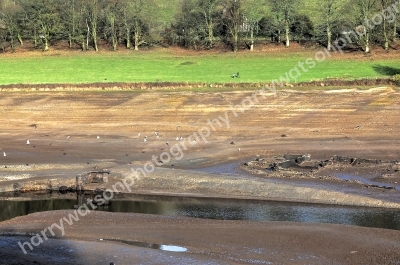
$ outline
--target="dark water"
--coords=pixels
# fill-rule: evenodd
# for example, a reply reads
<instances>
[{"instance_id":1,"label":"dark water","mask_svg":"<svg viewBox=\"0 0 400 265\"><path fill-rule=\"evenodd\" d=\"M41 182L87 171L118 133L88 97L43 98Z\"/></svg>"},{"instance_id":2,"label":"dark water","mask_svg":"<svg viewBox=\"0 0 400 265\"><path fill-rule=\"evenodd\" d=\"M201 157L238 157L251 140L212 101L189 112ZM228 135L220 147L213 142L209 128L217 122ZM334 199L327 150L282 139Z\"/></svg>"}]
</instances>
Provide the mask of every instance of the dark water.
<instances>
[{"instance_id":1,"label":"dark water","mask_svg":"<svg viewBox=\"0 0 400 265\"><path fill-rule=\"evenodd\" d=\"M237 175L238 173L238 169L237 171L238 165L238 163L236 162L231 162L233 163L228 163L210 167L208 167L196 170L197 171L208 173L216 174L220 174Z\"/></svg>"},{"instance_id":2,"label":"dark water","mask_svg":"<svg viewBox=\"0 0 400 265\"><path fill-rule=\"evenodd\" d=\"M285 221L313 223L325 223L342 224L400 230L400 210L396 210L376 208L332 206L326 205L261 201L238 200L222 199L205 199L178 197L156 196L120 195L109 202L109 205L105 205L98 208L99 211L120 212L128 212L174 216L181 216L201 218L229 220ZM78 204L78 198L81 202L86 200L87 195L76 196L72 193L69 199L55 199L57 198L44 199L36 197L35 200L23 201L18 201L0 200L0 222L14 217L36 212L66 209L74 209L74 206Z\"/></svg>"}]
</instances>

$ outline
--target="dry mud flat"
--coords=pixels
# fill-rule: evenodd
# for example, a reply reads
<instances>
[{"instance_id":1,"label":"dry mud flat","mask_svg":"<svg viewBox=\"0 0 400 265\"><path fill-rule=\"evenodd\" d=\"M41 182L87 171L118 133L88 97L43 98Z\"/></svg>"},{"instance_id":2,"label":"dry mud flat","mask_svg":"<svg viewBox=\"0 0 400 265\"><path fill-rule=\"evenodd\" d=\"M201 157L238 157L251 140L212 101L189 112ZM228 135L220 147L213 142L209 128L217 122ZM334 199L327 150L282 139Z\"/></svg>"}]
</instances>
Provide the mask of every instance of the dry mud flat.
<instances>
[{"instance_id":1,"label":"dry mud flat","mask_svg":"<svg viewBox=\"0 0 400 265\"><path fill-rule=\"evenodd\" d=\"M276 95L255 96L254 91L211 93L173 92L1 92L0 120L2 127L0 134L0 147L7 155L0 158L0 190L13 192L16 183L21 187L45 188L64 184L73 185L76 174L97 168L108 168L112 173L109 185L129 175L131 167L138 168L149 162L156 164L162 153L169 152L171 146L178 145L182 150L151 173L141 177L132 188L133 192L147 194L153 193L198 196L266 199L400 208L400 196L398 191L372 187L368 188L353 182L339 182L328 179L267 178L258 174L217 174L225 172L203 172L206 167L236 162L242 164L258 157L271 158L285 154L311 154L313 159L322 160L336 156L388 161L398 161L400 156L399 136L400 92L394 88L380 88L318 91L314 90L281 90ZM68 240L55 240L39 253L23 256L14 243L4 244L2 255L12 264L25 264L24 258L43 264L51 264L53 254L59 258L56 263L65 264L107 264L103 258L101 262L96 257L112 258L106 250L124 249L120 264L132 264L133 259L142 264L399 264L399 237L398 231L339 226L323 225L216 221L104 213L94 213L79 225L75 225L66 233ZM0 231L12 233L38 232L64 213L40 213L3 222ZM165 243L188 246L189 253L168 253L110 242L86 242L101 238L135 240L157 244ZM80 248L72 249L71 253L79 253L74 256L62 250L64 244L80 244ZM397 180L393 167L392 176L379 180L386 184ZM3 242L16 242L20 237L6 237ZM145 236L135 236L138 230L148 232ZM141 227L134 233L125 233L135 227ZM123 226L126 221L133 227ZM197 242L207 242L199 247Z\"/></svg>"}]
</instances>

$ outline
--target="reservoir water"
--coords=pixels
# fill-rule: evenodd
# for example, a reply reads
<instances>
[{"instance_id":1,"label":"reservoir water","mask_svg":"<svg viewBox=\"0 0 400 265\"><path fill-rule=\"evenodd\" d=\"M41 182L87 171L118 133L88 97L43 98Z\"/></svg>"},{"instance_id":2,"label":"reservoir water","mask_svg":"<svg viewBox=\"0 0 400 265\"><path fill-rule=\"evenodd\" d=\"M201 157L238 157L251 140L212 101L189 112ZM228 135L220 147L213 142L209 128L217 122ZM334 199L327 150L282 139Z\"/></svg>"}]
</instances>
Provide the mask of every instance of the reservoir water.
<instances>
[{"instance_id":1,"label":"reservoir water","mask_svg":"<svg viewBox=\"0 0 400 265\"><path fill-rule=\"evenodd\" d=\"M297 222L342 224L400 230L400 210L379 208L354 207L312 204L246 200L218 199L159 196L152 196L125 194L119 194L106 205L99 206L97 210L113 212L125 212L201 218L227 220L283 221ZM39 194L32 194L14 195L10 200L10 194L0 194L0 221L36 212L77 208L78 202L87 201L87 195L77 195L72 193L63 198L57 198L53 195Z\"/></svg>"}]
</instances>

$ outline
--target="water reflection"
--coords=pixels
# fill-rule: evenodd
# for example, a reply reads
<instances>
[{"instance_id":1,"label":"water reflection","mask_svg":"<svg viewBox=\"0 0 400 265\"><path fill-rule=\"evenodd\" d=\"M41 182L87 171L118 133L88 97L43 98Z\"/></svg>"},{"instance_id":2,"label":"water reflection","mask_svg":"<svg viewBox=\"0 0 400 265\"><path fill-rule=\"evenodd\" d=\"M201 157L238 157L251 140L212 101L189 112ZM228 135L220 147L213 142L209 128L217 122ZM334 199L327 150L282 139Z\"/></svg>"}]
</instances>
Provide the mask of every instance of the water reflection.
<instances>
[{"instance_id":1,"label":"water reflection","mask_svg":"<svg viewBox=\"0 0 400 265\"><path fill-rule=\"evenodd\" d=\"M110 241L122 243L134 246L142 247L146 248L157 249L165 251L174 252L186 252L189 250L185 247L172 245L159 244L155 244L146 242L136 241L132 241L113 239L109 239L106 241Z\"/></svg>"},{"instance_id":2,"label":"water reflection","mask_svg":"<svg viewBox=\"0 0 400 265\"><path fill-rule=\"evenodd\" d=\"M178 197L130 195L126 194L119 194L106 205L99 207L99 211L120 212L128 212L174 216L183 216L200 218L230 220L284 221L342 224L393 229L400 230L400 211L387 209L375 208L334 206L324 205L292 203L260 201L217 199L209 199ZM70 193L62 198L43 198L39 196L31 196L35 200L16 201L0 200L0 222L18 216L40 211L46 211L77 208L77 204L84 203L93 197L91 193L74 194Z\"/></svg>"},{"instance_id":3,"label":"water reflection","mask_svg":"<svg viewBox=\"0 0 400 265\"><path fill-rule=\"evenodd\" d=\"M0 217L0 221L11 219L15 217L37 212L46 211L66 209L73 209L76 202L76 199L44 199L42 200L18 201L0 200L0 210L1 208Z\"/></svg>"}]
</instances>

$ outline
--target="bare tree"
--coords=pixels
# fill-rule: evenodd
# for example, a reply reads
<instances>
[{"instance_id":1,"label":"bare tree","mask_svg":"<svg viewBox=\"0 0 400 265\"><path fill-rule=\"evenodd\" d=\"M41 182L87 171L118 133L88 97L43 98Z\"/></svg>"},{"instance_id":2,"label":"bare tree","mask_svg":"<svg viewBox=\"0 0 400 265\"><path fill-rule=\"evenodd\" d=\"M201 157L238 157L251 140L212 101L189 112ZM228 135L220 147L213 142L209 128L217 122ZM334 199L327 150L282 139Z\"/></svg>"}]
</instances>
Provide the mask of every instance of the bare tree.
<instances>
[{"instance_id":1,"label":"bare tree","mask_svg":"<svg viewBox=\"0 0 400 265\"><path fill-rule=\"evenodd\" d=\"M37 36L42 41L43 45L43 50L45 51L49 50L49 45L50 39L54 38L58 34L62 32L62 26L59 9L58 0L39 0L32 2L28 0L21 1L21 5L25 13L25 23L33 32L35 44L36 47L37 41Z\"/></svg>"},{"instance_id":2,"label":"bare tree","mask_svg":"<svg viewBox=\"0 0 400 265\"><path fill-rule=\"evenodd\" d=\"M61 14L62 22L64 25L64 34L68 36L69 49L71 49L74 43L76 42L80 44L83 50L87 50L87 46L85 42L84 32L86 27L83 27L85 19L85 11L84 0L67 0L65 1L61 1L60 5L61 7Z\"/></svg>"},{"instance_id":3,"label":"bare tree","mask_svg":"<svg viewBox=\"0 0 400 265\"><path fill-rule=\"evenodd\" d=\"M384 45L384 49L387 50L389 49L389 46L391 39L392 41L391 34L392 31L395 35L396 28L395 26L396 24L396 15L392 9L392 7L395 1L393 0L379 0L379 4L381 9L383 13L382 20L382 26Z\"/></svg>"},{"instance_id":4,"label":"bare tree","mask_svg":"<svg viewBox=\"0 0 400 265\"><path fill-rule=\"evenodd\" d=\"M245 22L245 23L248 27L248 31L250 32L250 42L249 47L250 51L253 51L254 47L254 40L255 30L258 26L258 22L262 19L263 15L264 15L263 8L265 5L264 1L256 0L246 0L243 5L243 11Z\"/></svg>"},{"instance_id":5,"label":"bare tree","mask_svg":"<svg viewBox=\"0 0 400 265\"><path fill-rule=\"evenodd\" d=\"M290 26L291 20L294 15L295 11L296 0L271 0L272 10L274 12L283 19L284 24L285 36L285 42L286 40L285 46L288 47L290 46Z\"/></svg>"},{"instance_id":6,"label":"bare tree","mask_svg":"<svg viewBox=\"0 0 400 265\"><path fill-rule=\"evenodd\" d=\"M331 51L332 49L332 34L333 28L335 25L340 15L341 7L341 1L335 0L323 0L321 4L321 12L322 18L324 22L326 30L327 44L327 50Z\"/></svg>"},{"instance_id":7,"label":"bare tree","mask_svg":"<svg viewBox=\"0 0 400 265\"><path fill-rule=\"evenodd\" d=\"M90 35L91 35L93 43L93 48L94 46L95 51L98 51L98 36L97 38L98 29L99 7L99 0L89 0L85 1L86 18L85 20L87 28L87 43Z\"/></svg>"},{"instance_id":8,"label":"bare tree","mask_svg":"<svg viewBox=\"0 0 400 265\"><path fill-rule=\"evenodd\" d=\"M145 43L145 37L148 32L148 28L152 20L155 20L158 13L158 4L153 0L129 0L128 5L129 10L130 8L130 12L133 16L132 19L133 23L132 26L133 32L134 50L139 50L139 46Z\"/></svg>"},{"instance_id":9,"label":"bare tree","mask_svg":"<svg viewBox=\"0 0 400 265\"><path fill-rule=\"evenodd\" d=\"M206 45L207 48L212 48L214 44L214 32L218 19L217 14L217 10L222 7L221 6L221 0L198 0L198 8L199 12L202 14L204 20L205 30L207 38Z\"/></svg>"},{"instance_id":10,"label":"bare tree","mask_svg":"<svg viewBox=\"0 0 400 265\"><path fill-rule=\"evenodd\" d=\"M376 10L377 2L377 0L356 0L356 8L360 15L362 26L357 27L357 32L360 33L360 39L365 48L364 49L365 53L369 53L370 51L370 45L371 37L373 30L375 26L371 24L370 20L374 14Z\"/></svg>"},{"instance_id":11,"label":"bare tree","mask_svg":"<svg viewBox=\"0 0 400 265\"><path fill-rule=\"evenodd\" d=\"M117 50L118 40L118 26L120 14L121 7L119 1L109 1L103 10L105 20L107 27L105 30L105 34L106 36L110 36L112 44L113 50Z\"/></svg>"},{"instance_id":12,"label":"bare tree","mask_svg":"<svg viewBox=\"0 0 400 265\"><path fill-rule=\"evenodd\" d=\"M231 40L233 51L236 52L238 51L239 39L239 34L241 27L243 23L243 19L242 4L243 0L225 0L223 14L223 22L227 29L227 32Z\"/></svg>"},{"instance_id":13,"label":"bare tree","mask_svg":"<svg viewBox=\"0 0 400 265\"><path fill-rule=\"evenodd\" d=\"M9 38L11 48L14 53L15 49L15 41L17 38L22 46L24 44L23 43L20 32L21 32L21 28L20 21L22 13L22 9L21 8L18 4L11 3L5 4L7 3L3 3L2 7L2 11L0 13L0 21L3 21L7 34Z\"/></svg>"},{"instance_id":14,"label":"bare tree","mask_svg":"<svg viewBox=\"0 0 400 265\"><path fill-rule=\"evenodd\" d=\"M122 22L124 30L126 44L126 48L129 49L131 48L131 38L133 19L134 15L132 10L129 8L129 4L130 0L123 0L121 4L121 8Z\"/></svg>"}]
</instances>

